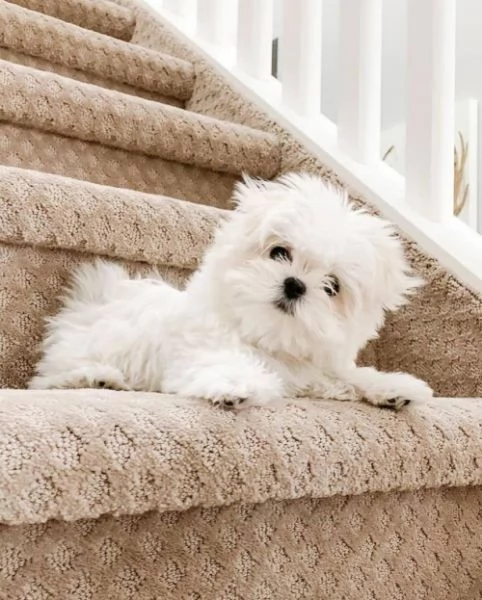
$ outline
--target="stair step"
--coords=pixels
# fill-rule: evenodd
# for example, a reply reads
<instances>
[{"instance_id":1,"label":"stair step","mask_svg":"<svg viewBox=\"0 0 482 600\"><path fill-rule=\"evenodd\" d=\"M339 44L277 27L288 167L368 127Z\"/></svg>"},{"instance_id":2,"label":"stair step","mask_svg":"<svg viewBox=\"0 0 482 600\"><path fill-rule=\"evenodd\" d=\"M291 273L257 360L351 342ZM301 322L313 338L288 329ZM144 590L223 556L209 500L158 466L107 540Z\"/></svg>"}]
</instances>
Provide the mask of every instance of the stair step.
<instances>
[{"instance_id":1,"label":"stair step","mask_svg":"<svg viewBox=\"0 0 482 600\"><path fill-rule=\"evenodd\" d=\"M196 268L216 228L229 212L220 209L166 197L108 187L35 171L0 166L0 243L82 252L191 270Z\"/></svg>"},{"instance_id":2,"label":"stair step","mask_svg":"<svg viewBox=\"0 0 482 600\"><path fill-rule=\"evenodd\" d=\"M132 38L135 26L135 16L131 10L107 0L8 0L10 3L45 14L112 37L128 41Z\"/></svg>"},{"instance_id":3,"label":"stair step","mask_svg":"<svg viewBox=\"0 0 482 600\"><path fill-rule=\"evenodd\" d=\"M2 1L0 5L0 46L24 54L100 77L164 96L184 101L190 98L193 90L195 78L193 66L189 62L100 34L69 23Z\"/></svg>"},{"instance_id":4,"label":"stair step","mask_svg":"<svg viewBox=\"0 0 482 600\"><path fill-rule=\"evenodd\" d=\"M13 124L0 122L0 164L7 166L30 169L117 188L125 188L151 194L171 196L197 203L207 202L211 205L223 208L232 208L232 198L233 188L239 176L199 168L181 163L122 150Z\"/></svg>"},{"instance_id":5,"label":"stair step","mask_svg":"<svg viewBox=\"0 0 482 600\"><path fill-rule=\"evenodd\" d=\"M127 94L159 102L181 107L185 107L185 101L180 100L144 90L138 87L133 87L118 81L97 76L90 73L58 64L54 64L50 61L28 55L9 49L0 47L0 60L4 60L16 64L22 65L36 69L51 72L79 81L88 83Z\"/></svg>"},{"instance_id":6,"label":"stair step","mask_svg":"<svg viewBox=\"0 0 482 600\"><path fill-rule=\"evenodd\" d=\"M178 108L131 96L39 70L0 61L0 94L3 100L0 106L0 120L69 137L144 154L216 171L239 175L245 172L251 175L271 179L279 170L281 157L279 143L276 136L244 126L222 121Z\"/></svg>"}]
</instances>

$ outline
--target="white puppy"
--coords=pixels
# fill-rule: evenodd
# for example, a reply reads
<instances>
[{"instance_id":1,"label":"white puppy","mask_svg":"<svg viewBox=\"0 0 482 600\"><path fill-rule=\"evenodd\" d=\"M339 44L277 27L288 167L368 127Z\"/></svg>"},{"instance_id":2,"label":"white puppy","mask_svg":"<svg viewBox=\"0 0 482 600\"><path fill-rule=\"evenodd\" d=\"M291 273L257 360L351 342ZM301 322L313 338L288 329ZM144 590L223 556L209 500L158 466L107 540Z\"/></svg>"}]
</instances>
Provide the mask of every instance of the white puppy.
<instances>
[{"instance_id":1,"label":"white puppy","mask_svg":"<svg viewBox=\"0 0 482 600\"><path fill-rule=\"evenodd\" d=\"M30 388L106 387L121 390L138 390L171 393L210 400L213 404L236 408L266 403L294 395L347 400L364 400L375 405L399 409L411 400L425 400L433 394L425 383L405 373L382 373L372 368L357 368L354 363L359 351L383 324L385 310L397 309L421 282L410 273L400 245L388 223L350 206L343 193L327 186L322 180L307 175L291 174L273 183L248 180L236 188L237 209L219 231L199 270L193 276L183 292L158 279L131 279L121 267L101 261L83 266L77 271L61 312L49 321L43 356Z\"/></svg>"}]
</instances>

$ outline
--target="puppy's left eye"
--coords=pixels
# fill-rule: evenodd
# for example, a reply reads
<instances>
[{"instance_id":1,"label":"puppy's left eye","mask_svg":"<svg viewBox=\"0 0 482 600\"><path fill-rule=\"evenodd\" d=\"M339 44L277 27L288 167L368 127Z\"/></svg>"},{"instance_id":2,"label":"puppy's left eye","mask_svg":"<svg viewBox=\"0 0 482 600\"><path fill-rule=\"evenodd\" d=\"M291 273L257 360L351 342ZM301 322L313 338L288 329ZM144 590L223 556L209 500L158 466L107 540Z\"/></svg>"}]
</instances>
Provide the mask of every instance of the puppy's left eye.
<instances>
[{"instance_id":1,"label":"puppy's left eye","mask_svg":"<svg viewBox=\"0 0 482 600\"><path fill-rule=\"evenodd\" d=\"M288 248L281 246L274 246L270 251L269 255L271 259L276 260L285 260L291 262L292 258L291 252Z\"/></svg>"},{"instance_id":2,"label":"puppy's left eye","mask_svg":"<svg viewBox=\"0 0 482 600\"><path fill-rule=\"evenodd\" d=\"M329 275L324 282L323 289L328 296L333 297L339 293L340 289L340 283L337 277L333 275Z\"/></svg>"}]
</instances>

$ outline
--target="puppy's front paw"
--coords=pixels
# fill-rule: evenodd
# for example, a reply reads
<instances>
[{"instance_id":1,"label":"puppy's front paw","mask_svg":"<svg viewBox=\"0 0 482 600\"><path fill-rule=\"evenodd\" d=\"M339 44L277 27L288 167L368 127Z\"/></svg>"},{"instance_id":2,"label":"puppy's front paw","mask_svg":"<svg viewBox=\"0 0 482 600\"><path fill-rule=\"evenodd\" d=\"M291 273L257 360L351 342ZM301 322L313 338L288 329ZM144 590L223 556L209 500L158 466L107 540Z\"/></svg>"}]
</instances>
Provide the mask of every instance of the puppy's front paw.
<instances>
[{"instance_id":1,"label":"puppy's front paw","mask_svg":"<svg viewBox=\"0 0 482 600\"><path fill-rule=\"evenodd\" d=\"M273 391L270 389L265 389L249 382L245 382L241 384L231 384L227 383L225 386L216 386L216 389L211 389L204 397L210 401L213 406L225 409L238 411L249 407L266 405L273 397ZM279 396L275 392L275 397Z\"/></svg>"},{"instance_id":2,"label":"puppy's front paw","mask_svg":"<svg viewBox=\"0 0 482 600\"><path fill-rule=\"evenodd\" d=\"M129 391L131 388L127 385L121 372L117 369L108 365L89 365L69 371L51 375L40 375L33 378L29 384L29 389L76 389L99 388L121 391Z\"/></svg>"},{"instance_id":3,"label":"puppy's front paw","mask_svg":"<svg viewBox=\"0 0 482 600\"><path fill-rule=\"evenodd\" d=\"M408 374L404 373L387 373L380 379L367 386L363 391L363 399L369 403L379 407L392 409L398 411L407 405L412 401L419 401L423 402L430 399L433 395L433 392L427 383Z\"/></svg>"},{"instance_id":4,"label":"puppy's front paw","mask_svg":"<svg viewBox=\"0 0 482 600\"><path fill-rule=\"evenodd\" d=\"M274 399L279 399L282 395L282 389L277 389L267 378L267 385L263 386L263 382L262 378L258 378L255 382L225 382L222 386L220 381L206 393L201 396L210 401L213 406L236 411L254 406L263 406L269 403Z\"/></svg>"},{"instance_id":5,"label":"puppy's front paw","mask_svg":"<svg viewBox=\"0 0 482 600\"><path fill-rule=\"evenodd\" d=\"M227 394L216 397L210 399L213 406L222 408L230 410L238 410L242 408L246 405L248 398L239 396Z\"/></svg>"},{"instance_id":6,"label":"puppy's front paw","mask_svg":"<svg viewBox=\"0 0 482 600\"><path fill-rule=\"evenodd\" d=\"M245 368L233 362L225 365L216 365L211 368L204 367L199 369L194 377L191 375L189 381L179 386L175 380L169 385L164 381L165 391L179 394L183 396L203 399L209 402L214 406L238 411L252 406L263 406L275 400L282 398L284 394L284 389L281 381L276 374L263 370L257 363L253 365L247 364Z\"/></svg>"}]
</instances>

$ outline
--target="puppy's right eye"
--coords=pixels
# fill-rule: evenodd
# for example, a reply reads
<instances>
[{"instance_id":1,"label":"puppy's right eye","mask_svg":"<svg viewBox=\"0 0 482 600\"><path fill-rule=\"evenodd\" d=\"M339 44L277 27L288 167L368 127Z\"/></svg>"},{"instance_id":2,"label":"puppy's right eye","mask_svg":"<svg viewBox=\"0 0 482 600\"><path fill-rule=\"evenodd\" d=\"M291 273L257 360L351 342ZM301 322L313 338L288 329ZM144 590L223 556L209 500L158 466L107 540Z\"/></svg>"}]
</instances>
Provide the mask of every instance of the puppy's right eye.
<instances>
[{"instance_id":1,"label":"puppy's right eye","mask_svg":"<svg viewBox=\"0 0 482 600\"><path fill-rule=\"evenodd\" d=\"M276 260L285 260L291 262L292 258L291 253L289 249L281 246L274 246L270 251L269 255L271 259Z\"/></svg>"},{"instance_id":2,"label":"puppy's right eye","mask_svg":"<svg viewBox=\"0 0 482 600\"><path fill-rule=\"evenodd\" d=\"M340 291L340 283L337 277L333 275L329 275L326 280L325 285L324 283L323 289L328 296L333 297L337 295Z\"/></svg>"}]
</instances>

